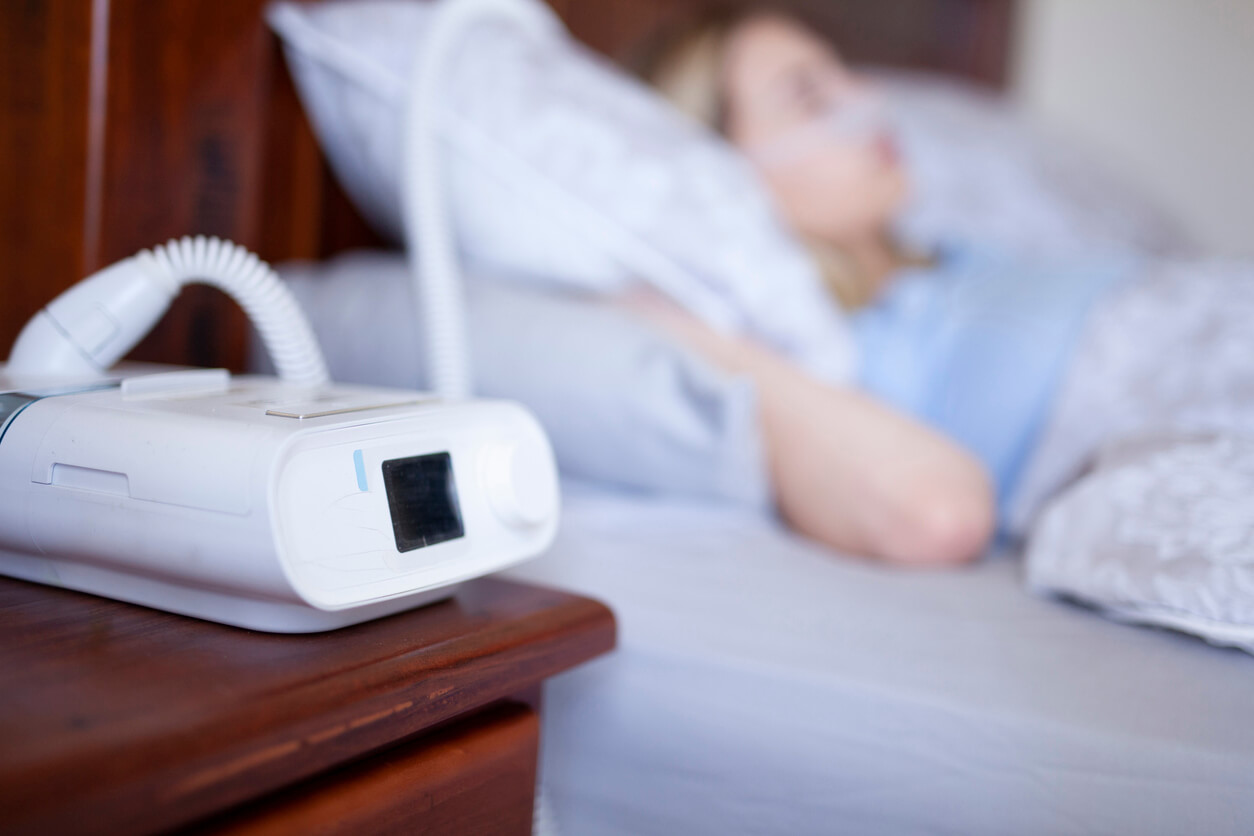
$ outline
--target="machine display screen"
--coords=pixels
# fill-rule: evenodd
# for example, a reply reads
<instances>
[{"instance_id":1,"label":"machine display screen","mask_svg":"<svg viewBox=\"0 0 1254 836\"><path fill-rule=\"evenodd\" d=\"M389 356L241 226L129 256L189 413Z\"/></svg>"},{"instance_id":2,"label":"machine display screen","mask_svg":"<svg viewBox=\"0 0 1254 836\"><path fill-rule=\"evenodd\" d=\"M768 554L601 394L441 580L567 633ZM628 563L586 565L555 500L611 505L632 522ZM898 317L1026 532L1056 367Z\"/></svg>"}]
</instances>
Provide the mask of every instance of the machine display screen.
<instances>
[{"instance_id":1,"label":"machine display screen","mask_svg":"<svg viewBox=\"0 0 1254 836\"><path fill-rule=\"evenodd\" d=\"M465 536L460 512L450 453L443 452L382 462L382 469L397 548L401 553Z\"/></svg>"}]
</instances>

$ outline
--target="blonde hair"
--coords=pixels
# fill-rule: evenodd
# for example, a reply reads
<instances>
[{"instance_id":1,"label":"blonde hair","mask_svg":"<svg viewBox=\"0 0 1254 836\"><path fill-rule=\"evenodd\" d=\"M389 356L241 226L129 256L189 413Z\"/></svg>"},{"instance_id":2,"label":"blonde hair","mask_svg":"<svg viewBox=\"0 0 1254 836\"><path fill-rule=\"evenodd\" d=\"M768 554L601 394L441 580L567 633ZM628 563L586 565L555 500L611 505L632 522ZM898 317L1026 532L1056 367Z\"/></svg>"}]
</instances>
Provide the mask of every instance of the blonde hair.
<instances>
[{"instance_id":1,"label":"blonde hair","mask_svg":"<svg viewBox=\"0 0 1254 836\"><path fill-rule=\"evenodd\" d=\"M638 46L629 59L629 66L640 78L653 87L681 111L698 122L723 134L726 128L726 109L724 71L729 42L734 31L748 16L746 9L715 8L660 29Z\"/></svg>"},{"instance_id":2,"label":"blonde hair","mask_svg":"<svg viewBox=\"0 0 1254 836\"><path fill-rule=\"evenodd\" d=\"M700 123L725 136L727 127L727 107L725 73L728 46L738 26L755 15L781 13L769 7L717 7L664 28L642 43L629 57L629 67L678 109ZM854 309L864 306L874 299L879 283L863 272L838 246L803 235L803 240L817 266L826 286L844 308Z\"/></svg>"}]
</instances>

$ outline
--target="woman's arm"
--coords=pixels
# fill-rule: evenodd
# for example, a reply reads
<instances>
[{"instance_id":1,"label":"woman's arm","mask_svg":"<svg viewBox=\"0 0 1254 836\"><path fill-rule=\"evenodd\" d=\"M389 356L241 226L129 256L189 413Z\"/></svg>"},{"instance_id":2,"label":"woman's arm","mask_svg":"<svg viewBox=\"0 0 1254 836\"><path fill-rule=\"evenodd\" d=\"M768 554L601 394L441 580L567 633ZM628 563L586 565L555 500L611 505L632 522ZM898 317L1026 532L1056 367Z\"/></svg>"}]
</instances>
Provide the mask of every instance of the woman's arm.
<instances>
[{"instance_id":1,"label":"woman's arm","mask_svg":"<svg viewBox=\"0 0 1254 836\"><path fill-rule=\"evenodd\" d=\"M986 547L994 526L994 504L989 475L975 458L940 434L855 389L822 384L772 352L749 341L721 336L684 314L650 304L631 306L723 368L750 377L756 385L770 470L780 514L799 532L840 550L917 566L955 565L977 557Z\"/></svg>"},{"instance_id":2,"label":"woman's arm","mask_svg":"<svg viewBox=\"0 0 1254 836\"><path fill-rule=\"evenodd\" d=\"M753 378L759 393L762 424L780 513L800 532L839 549L912 565L950 565L973 559L984 550L992 532L994 516L990 478L977 460L946 438L855 389L823 385L778 358L750 345L745 350L739 370Z\"/></svg>"}]
</instances>

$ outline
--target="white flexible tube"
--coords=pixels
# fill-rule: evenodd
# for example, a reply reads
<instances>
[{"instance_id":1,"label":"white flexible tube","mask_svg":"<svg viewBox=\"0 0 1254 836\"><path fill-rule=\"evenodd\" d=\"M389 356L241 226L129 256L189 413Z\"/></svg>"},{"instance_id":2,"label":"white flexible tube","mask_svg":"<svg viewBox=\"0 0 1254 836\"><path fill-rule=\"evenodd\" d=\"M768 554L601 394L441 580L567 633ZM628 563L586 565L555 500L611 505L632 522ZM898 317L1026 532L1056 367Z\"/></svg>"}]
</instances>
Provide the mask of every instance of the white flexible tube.
<instances>
[{"instance_id":1,"label":"white flexible tube","mask_svg":"<svg viewBox=\"0 0 1254 836\"><path fill-rule=\"evenodd\" d=\"M309 323L288 289L269 266L244 248L215 238L185 237L120 261L80 281L51 302L26 325L12 348L7 371L25 377L76 377L101 375L135 346L152 329L185 284L204 283L224 291L242 307L260 333L282 380L303 385L321 385L329 381L326 365Z\"/></svg>"},{"instance_id":2,"label":"white flexible tube","mask_svg":"<svg viewBox=\"0 0 1254 836\"><path fill-rule=\"evenodd\" d=\"M245 248L214 237L183 237L135 256L146 270L163 276L181 287L191 283L203 283L220 289L238 303L259 333L280 378L289 382L306 385L322 385L330 380L323 355L309 323L289 289L266 262Z\"/></svg>"},{"instance_id":3,"label":"white flexible tube","mask_svg":"<svg viewBox=\"0 0 1254 836\"><path fill-rule=\"evenodd\" d=\"M445 71L463 36L475 25L486 20L504 20L536 34L550 33L558 23L546 6L522 0L444 0L436 5L412 70L405 130L406 148L402 186L402 210L411 271L426 348L431 389L448 398L467 398L471 389L465 329L464 303L454 234L449 222L449 207L440 162L441 95L446 86Z\"/></svg>"}]
</instances>

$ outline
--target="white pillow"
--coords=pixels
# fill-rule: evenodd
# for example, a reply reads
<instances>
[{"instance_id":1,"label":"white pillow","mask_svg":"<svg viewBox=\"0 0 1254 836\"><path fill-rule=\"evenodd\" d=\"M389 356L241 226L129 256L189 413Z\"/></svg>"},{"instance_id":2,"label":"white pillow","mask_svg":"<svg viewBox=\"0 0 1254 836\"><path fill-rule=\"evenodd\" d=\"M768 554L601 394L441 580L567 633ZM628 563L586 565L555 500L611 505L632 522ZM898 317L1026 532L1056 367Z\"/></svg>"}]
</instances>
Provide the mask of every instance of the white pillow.
<instances>
[{"instance_id":1,"label":"white pillow","mask_svg":"<svg viewBox=\"0 0 1254 836\"><path fill-rule=\"evenodd\" d=\"M912 196L898 223L898 232L908 241L925 248L957 238L1019 252L1056 255L1061 250L1081 251L1118 247L1157 253L1187 252L1193 247L1181 224L1159 206L1081 151L1029 121L1007 98L958 81L910 72L878 70L871 73L886 95L912 185Z\"/></svg>"},{"instance_id":2,"label":"white pillow","mask_svg":"<svg viewBox=\"0 0 1254 836\"><path fill-rule=\"evenodd\" d=\"M618 292L639 279L650 283L714 326L756 336L830 382L850 380L856 360L846 322L824 289L813 261L777 218L756 175L727 143L678 114L649 90L576 43L556 24L548 36L529 36L505 23L484 23L471 33L449 67L442 132L447 146L453 224L470 267L597 292ZM284 42L297 87L334 170L365 216L384 232L399 238L403 135L411 69L432 11L429 4L399 0L367 0L348 3L279 3L268 8L268 21Z\"/></svg>"},{"instance_id":3,"label":"white pillow","mask_svg":"<svg viewBox=\"0 0 1254 836\"><path fill-rule=\"evenodd\" d=\"M544 423L564 474L638 490L716 499L764 509L770 505L771 492L757 415L756 391L749 381L728 375L621 310L594 300L475 278L468 282L466 312L473 370L480 395L521 401ZM360 252L345 254L325 264L292 263L278 268L311 322L334 380L407 388L427 388L425 357L415 325L413 290L406 259L398 253ZM268 356L258 342L251 353L256 371L268 371Z\"/></svg>"}]
</instances>

